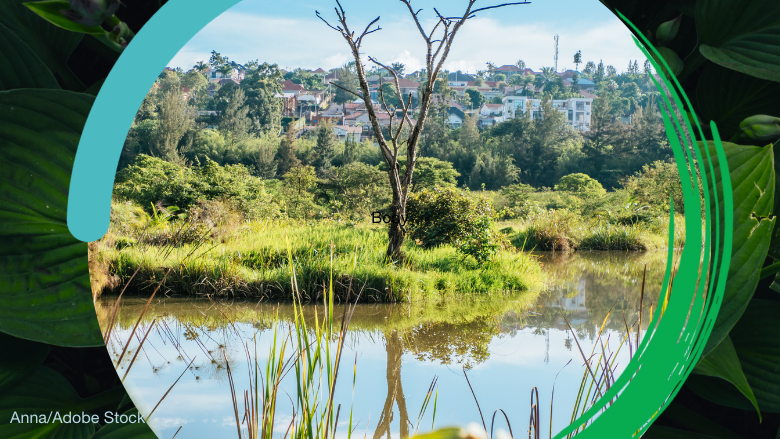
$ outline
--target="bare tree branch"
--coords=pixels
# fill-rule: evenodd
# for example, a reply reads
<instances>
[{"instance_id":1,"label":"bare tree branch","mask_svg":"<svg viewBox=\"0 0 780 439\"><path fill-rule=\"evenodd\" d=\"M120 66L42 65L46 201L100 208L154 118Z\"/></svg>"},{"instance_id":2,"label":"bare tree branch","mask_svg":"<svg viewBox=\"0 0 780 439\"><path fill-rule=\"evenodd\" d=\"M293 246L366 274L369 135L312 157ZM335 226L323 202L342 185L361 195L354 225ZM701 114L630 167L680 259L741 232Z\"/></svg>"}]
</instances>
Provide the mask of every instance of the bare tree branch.
<instances>
[{"instance_id":1,"label":"bare tree branch","mask_svg":"<svg viewBox=\"0 0 780 439\"><path fill-rule=\"evenodd\" d=\"M331 86L332 85L342 90L352 94L359 98L359 99L363 99L363 96L353 91L339 85L334 82L331 82Z\"/></svg>"},{"instance_id":2,"label":"bare tree branch","mask_svg":"<svg viewBox=\"0 0 780 439\"><path fill-rule=\"evenodd\" d=\"M399 0L406 6L426 45L425 73L427 82L419 97L419 117L414 125L409 116L412 100L411 92L405 102L401 94L400 80L396 72L371 57L370 61L387 70L393 75L399 102L393 109L392 114L386 102L381 76L379 94L382 108L390 114L390 126L389 139L385 138L372 102L360 51L364 37L381 29L378 23L379 17L370 22L361 35L355 38L355 33L350 31L346 21L346 14L339 0L336 0L336 13L340 26L334 26L329 23L317 12L317 16L331 28L339 32L349 45L355 60L359 83L363 96L334 84L338 87L363 99L379 148L388 167L388 175L393 193L391 208L394 215L405 216L406 202L412 183L412 177L417 160L417 148L435 87L435 83L449 54L454 38L463 24L478 12L513 5L528 4L528 1L506 3L474 9L475 0L469 0L463 15L459 17L447 17L434 8L438 20L427 34L419 19L420 9L415 10L411 4L411 0ZM391 224L389 231L390 242L387 255L393 257L397 256L404 239L405 231ZM398 161L399 141L405 122L409 123L411 130L405 142L406 147L406 168L402 180ZM393 124L398 108L403 110L398 127L394 130ZM392 143L392 152L388 143Z\"/></svg>"}]
</instances>

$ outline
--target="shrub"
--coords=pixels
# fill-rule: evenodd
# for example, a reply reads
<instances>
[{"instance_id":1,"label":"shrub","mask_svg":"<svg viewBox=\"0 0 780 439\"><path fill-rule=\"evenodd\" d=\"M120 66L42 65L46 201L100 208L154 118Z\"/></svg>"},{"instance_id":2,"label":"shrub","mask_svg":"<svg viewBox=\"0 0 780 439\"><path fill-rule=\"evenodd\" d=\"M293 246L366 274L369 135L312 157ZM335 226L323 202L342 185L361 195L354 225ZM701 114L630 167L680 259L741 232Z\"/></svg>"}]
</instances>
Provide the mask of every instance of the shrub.
<instances>
[{"instance_id":1,"label":"shrub","mask_svg":"<svg viewBox=\"0 0 780 439\"><path fill-rule=\"evenodd\" d=\"M493 220L494 211L489 200L484 197L471 197L453 188L434 187L411 194L407 202L407 218L406 225L410 238L419 241L424 248L431 248L450 244L456 246L463 254L472 256L479 262L485 262L501 248L502 237L494 231Z\"/></svg>"},{"instance_id":2,"label":"shrub","mask_svg":"<svg viewBox=\"0 0 780 439\"><path fill-rule=\"evenodd\" d=\"M279 207L265 190L263 181L251 175L244 165L230 165L223 167L207 158L205 165L186 167L145 155L139 155L135 162L117 174L114 192L121 199L134 201L151 212L151 205L176 206L185 211L200 201L207 200L220 200L230 204L248 218L274 218L280 215Z\"/></svg>"},{"instance_id":3,"label":"shrub","mask_svg":"<svg viewBox=\"0 0 780 439\"><path fill-rule=\"evenodd\" d=\"M528 226L524 230L511 239L513 246L529 250L533 249L542 250L568 251L576 247L576 239L574 225L579 223L575 213L565 209L553 210L543 211L529 216Z\"/></svg>"},{"instance_id":4,"label":"shrub","mask_svg":"<svg viewBox=\"0 0 780 439\"><path fill-rule=\"evenodd\" d=\"M575 173L564 176L560 179L559 184L555 185L554 189L557 191L564 191L569 192L578 197L585 199L595 197L600 197L605 195L606 191L600 183L587 175L582 173Z\"/></svg>"},{"instance_id":5,"label":"shrub","mask_svg":"<svg viewBox=\"0 0 780 439\"><path fill-rule=\"evenodd\" d=\"M622 184L640 204L650 206L656 211L669 212L670 201L673 200L675 212L684 213L684 207L679 172L675 163L662 161L656 161L643 167L641 171L625 180Z\"/></svg>"}]
</instances>

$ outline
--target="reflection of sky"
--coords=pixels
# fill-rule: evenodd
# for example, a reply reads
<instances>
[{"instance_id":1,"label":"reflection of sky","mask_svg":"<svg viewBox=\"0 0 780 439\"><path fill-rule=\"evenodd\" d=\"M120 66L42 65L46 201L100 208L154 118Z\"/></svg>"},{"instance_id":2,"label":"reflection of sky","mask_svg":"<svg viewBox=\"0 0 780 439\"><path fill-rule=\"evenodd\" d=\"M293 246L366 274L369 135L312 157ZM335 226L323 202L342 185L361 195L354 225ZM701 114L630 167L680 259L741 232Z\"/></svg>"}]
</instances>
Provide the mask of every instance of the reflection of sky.
<instances>
[{"instance_id":1,"label":"reflection of sky","mask_svg":"<svg viewBox=\"0 0 780 439\"><path fill-rule=\"evenodd\" d=\"M556 280L549 294L541 298L528 315L519 316L509 313L499 322L500 332L489 341L487 361L473 365L468 375L489 429L494 411L504 409L517 436L528 430L531 389L536 386L539 393L542 436L548 436L551 392L555 383L553 428L556 432L569 424L576 397L585 368L578 348L557 310L566 308L585 355L590 356L597 340L593 337L612 303L630 296L636 298L639 286L633 275L616 282L615 261L607 271L589 268L594 259L582 258L558 262L546 260L546 268ZM243 416L243 391L249 388L246 354L241 344L248 343L250 351L254 351L252 337L258 330L249 323L236 323L237 336L229 325L212 329L194 328L202 345L185 337L187 327L172 317L160 317L124 383L142 413L149 413L194 356L196 360L155 411L149 423L161 437L170 437L182 426L177 438L235 437L236 429L232 400L224 362L211 363L210 354L222 360L221 344L229 360L238 396L239 413ZM348 334L334 402L342 405L337 436L346 438L351 407L353 411L353 436L373 438L388 392L386 365L389 357L384 334L378 331L358 330ZM408 352L401 356L401 383L410 422L415 423L432 379L438 377L438 394L435 427L481 425L480 415L463 373L461 363L442 364L437 360L420 360ZM286 432L292 413L290 398L295 399L294 370L282 383L283 391L279 399L275 428L276 435ZM266 329L257 333L257 350L260 366L264 368L274 331ZM390 438L400 438L400 412L395 402L390 430ZM619 332L609 328L603 339L609 339L608 351L616 349L621 338ZM419 433L430 431L433 411L433 401L419 425ZM616 362L618 374L630 358L626 347L619 352ZM114 348L129 336L129 329L114 329ZM126 366L145 328L139 328L135 341L122 363ZM649 297L657 303L658 285L648 285ZM502 415L496 414L496 430L507 428ZM354 397L352 387L354 358L358 363ZM623 317L618 317L607 327L622 329ZM651 280L660 276L661 266L653 268ZM284 322L280 327L279 337L288 330Z\"/></svg>"},{"instance_id":2,"label":"reflection of sky","mask_svg":"<svg viewBox=\"0 0 780 439\"><path fill-rule=\"evenodd\" d=\"M476 365L467 372L488 424L494 410L501 408L507 413L515 431L525 431L530 407L530 390L537 385L541 399L543 435L549 422L550 393L557 373L563 368L555 382L556 390L553 424L556 431L568 425L575 397L583 372L581 357L575 345L568 351L564 342L571 335L555 328L549 331L549 363L544 362L547 345L547 335L534 335L534 328L524 328L513 334L494 338L489 345L490 357L486 362ZM185 373L152 416L150 423L161 437L171 437L181 424L182 429L177 437L190 438L230 437L236 430L229 385L223 368L219 377L209 379L210 369L205 355L194 343L181 337L181 349L196 358L192 370ZM335 400L342 408L339 425L341 433L346 436L349 407L353 408L353 429L362 437L368 423L368 437L372 437L386 397L386 353L383 338L357 332L357 370L354 400L352 396L352 370L356 352L354 343L349 343L345 349ZM439 392L435 425L439 427L454 425L465 427L470 422L481 423L476 405L459 364L443 365L436 361L419 361L410 354L403 354L401 371L402 383L410 421L415 422L432 379L437 375ZM179 354L170 342L163 344L162 339L153 332L146 343L152 342L156 351L149 349L148 360L139 357L124 384L143 413L149 412L183 371L188 361L175 359ZM230 363L236 389L240 392L249 388L246 357L227 354L238 360ZM277 431L285 431L292 412L287 397L280 398ZM265 331L258 338L258 352L261 368L265 363L272 332ZM396 404L390 436L399 438L399 415ZM420 426L421 433L431 428L432 402ZM295 398L292 372L281 386ZM587 339L580 341L587 355L591 352L592 342ZM253 334L253 328L248 324L236 324L242 332ZM620 351L619 363L625 364L628 359L628 351ZM153 372L150 362L156 366L165 364L159 371ZM243 414L243 399L239 394L239 412ZM617 334L613 334L609 345L614 346ZM128 337L125 331L118 333L120 338ZM497 426L503 426L503 420L496 419ZM214 342L204 342L211 349ZM572 363L564 367L571 358Z\"/></svg>"}]
</instances>

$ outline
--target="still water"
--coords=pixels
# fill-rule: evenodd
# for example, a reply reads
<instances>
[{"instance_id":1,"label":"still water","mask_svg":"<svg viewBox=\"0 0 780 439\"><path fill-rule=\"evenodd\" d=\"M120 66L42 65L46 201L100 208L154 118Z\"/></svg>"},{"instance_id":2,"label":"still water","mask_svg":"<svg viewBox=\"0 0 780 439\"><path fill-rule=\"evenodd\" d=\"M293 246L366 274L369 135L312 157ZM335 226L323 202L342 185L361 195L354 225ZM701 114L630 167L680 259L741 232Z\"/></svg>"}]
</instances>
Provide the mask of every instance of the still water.
<instances>
[{"instance_id":1,"label":"still water","mask_svg":"<svg viewBox=\"0 0 780 439\"><path fill-rule=\"evenodd\" d=\"M461 300L442 304L356 305L347 336L334 401L342 406L336 435L346 439L351 408L353 437L399 439L412 433L448 426L482 425L480 410L489 430L494 412L502 408L508 417L515 437L527 432L533 387L538 388L542 438L550 431L550 409L553 386L552 425L553 434L569 424L585 368L580 347L587 357L599 347L597 334L609 311L601 341L613 355L616 378L630 358L630 346L621 343L638 317L643 271L646 266L642 329L647 329L651 306L657 306L667 256L662 252L634 253L584 252L570 254L538 253L549 279L544 290L509 297L500 303ZM242 301L220 302L198 299L155 298L141 321L118 368L120 377L126 375L125 386L143 415L157 407L148 422L160 438L171 438L181 428L176 438L235 438L238 434L226 365L231 368L240 411L243 415L243 392L249 388L247 348L264 368L276 327L278 343L289 333L294 313L292 306ZM108 347L114 358L118 360L147 299L123 298ZM275 436L283 435L292 419L291 398L295 400L295 379L292 371L282 382L276 420ZM115 297L104 297L96 305L101 326L105 332ZM419 415L433 378L438 378L435 419L432 400L423 416ZM323 318L323 306L307 305L304 313L308 322ZM496 438L509 431L502 415L496 415ZM147 338L139 354L135 352L145 334ZM464 375L465 370L479 406Z\"/></svg>"}]
</instances>

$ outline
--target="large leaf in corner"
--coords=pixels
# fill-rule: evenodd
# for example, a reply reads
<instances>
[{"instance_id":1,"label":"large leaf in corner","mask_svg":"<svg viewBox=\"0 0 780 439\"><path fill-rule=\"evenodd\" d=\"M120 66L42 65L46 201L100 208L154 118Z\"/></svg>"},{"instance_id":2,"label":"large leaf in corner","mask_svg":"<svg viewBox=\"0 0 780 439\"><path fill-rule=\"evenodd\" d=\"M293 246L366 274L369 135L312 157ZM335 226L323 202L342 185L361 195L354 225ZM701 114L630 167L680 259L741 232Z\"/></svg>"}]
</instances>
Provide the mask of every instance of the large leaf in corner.
<instances>
[{"instance_id":1,"label":"large leaf in corner","mask_svg":"<svg viewBox=\"0 0 780 439\"><path fill-rule=\"evenodd\" d=\"M701 0L696 3L695 19L701 54L708 59L725 67L760 78L780 82L780 44L776 44L780 33L780 3L776 0Z\"/></svg>"},{"instance_id":2,"label":"large leaf in corner","mask_svg":"<svg viewBox=\"0 0 780 439\"><path fill-rule=\"evenodd\" d=\"M59 90L41 90L28 89L0 92L0 210L0 331L22 338L62 346L103 346L93 304L88 271L87 244L76 240L69 232L66 221L67 201L71 172L79 139L94 98L88 95Z\"/></svg>"},{"instance_id":3,"label":"large leaf in corner","mask_svg":"<svg viewBox=\"0 0 780 439\"><path fill-rule=\"evenodd\" d=\"M72 32L58 27L48 22L23 5L24 1L20 0L0 0L0 23L16 34L32 52L36 54L51 71L59 75L70 89L80 91L85 87L67 66L67 60L82 38L83 34Z\"/></svg>"},{"instance_id":4,"label":"large leaf in corner","mask_svg":"<svg viewBox=\"0 0 780 439\"><path fill-rule=\"evenodd\" d=\"M74 414L88 413L84 406L85 400L81 399L68 381L57 372L44 366L39 366L32 375L0 394L0 438L52 438L85 439L89 438L94 434L95 428L93 422L79 423L53 422L58 411L61 418L69 413ZM12 422L14 415L18 416L23 415L37 415L35 421L19 422ZM45 416L48 422L35 422L41 420L40 415Z\"/></svg>"},{"instance_id":5,"label":"large leaf in corner","mask_svg":"<svg viewBox=\"0 0 780 439\"><path fill-rule=\"evenodd\" d=\"M0 392L13 385L33 372L37 366L43 362L50 349L48 345L17 338L0 332L0 351L5 354L0 356Z\"/></svg>"},{"instance_id":6,"label":"large leaf in corner","mask_svg":"<svg viewBox=\"0 0 780 439\"><path fill-rule=\"evenodd\" d=\"M772 211L774 200L775 179L773 151L771 147L746 146L725 142L723 145L732 185L734 210L733 215L732 252L723 299L716 321L702 356L706 355L719 343L724 339L743 314L754 292L760 277L760 270L767 255L771 235L776 219L767 218ZM721 173L720 167L726 165L719 162L713 141L708 141L709 153L713 160L714 173L719 205L723 205ZM722 221L719 228L723 231L724 225Z\"/></svg>"},{"instance_id":7,"label":"large leaf in corner","mask_svg":"<svg viewBox=\"0 0 780 439\"><path fill-rule=\"evenodd\" d=\"M707 356L702 357L694 369L692 373L721 378L732 384L747 398L748 398L758 412L759 416L759 421L761 419L760 410L753 392L745 376L738 356L730 337L726 336Z\"/></svg>"},{"instance_id":8,"label":"large leaf in corner","mask_svg":"<svg viewBox=\"0 0 780 439\"><path fill-rule=\"evenodd\" d=\"M739 124L748 117L760 114L774 115L780 116L780 107L773 96L780 98L780 83L760 79L711 63L707 63L698 81L696 92L696 99L698 103L697 113L706 120L713 120L717 125L721 136L727 139L739 131Z\"/></svg>"},{"instance_id":9,"label":"large leaf in corner","mask_svg":"<svg viewBox=\"0 0 780 439\"><path fill-rule=\"evenodd\" d=\"M3 66L0 70L0 90L8 90L16 88L43 88L56 89L60 88L55 78L44 64L22 41L18 36L5 26L0 23L0 61Z\"/></svg>"},{"instance_id":10,"label":"large leaf in corner","mask_svg":"<svg viewBox=\"0 0 780 439\"><path fill-rule=\"evenodd\" d=\"M733 329L730 335L745 376L757 400L761 413L780 413L780 339L777 335L780 331L780 302L772 300L752 299L741 319ZM735 387L721 379L691 375L686 383L694 392L709 400L722 405L740 409L751 410L751 404Z\"/></svg>"}]
</instances>

